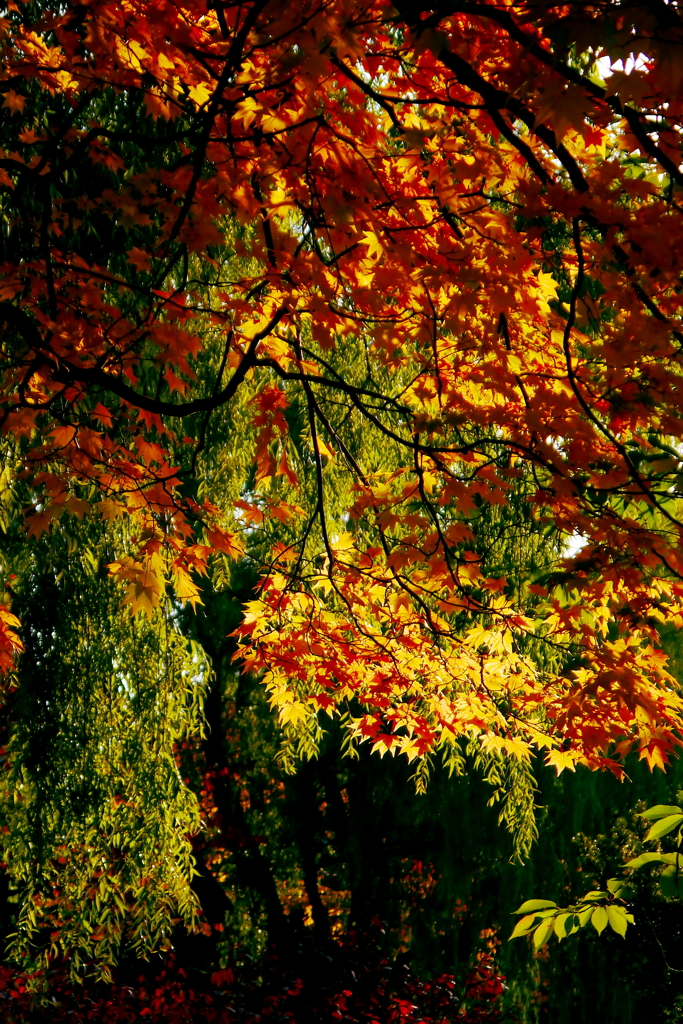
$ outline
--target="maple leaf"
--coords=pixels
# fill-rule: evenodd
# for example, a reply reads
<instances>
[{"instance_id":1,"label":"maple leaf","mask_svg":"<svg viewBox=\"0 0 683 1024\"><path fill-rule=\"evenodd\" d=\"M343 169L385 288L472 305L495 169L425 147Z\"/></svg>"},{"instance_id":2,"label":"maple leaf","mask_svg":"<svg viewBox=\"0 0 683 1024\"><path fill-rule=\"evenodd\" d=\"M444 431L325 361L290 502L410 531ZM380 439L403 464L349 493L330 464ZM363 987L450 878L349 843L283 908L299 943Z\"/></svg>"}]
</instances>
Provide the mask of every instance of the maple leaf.
<instances>
[{"instance_id":1,"label":"maple leaf","mask_svg":"<svg viewBox=\"0 0 683 1024\"><path fill-rule=\"evenodd\" d=\"M54 520L59 518L63 512L65 507L64 503L53 503L48 504L43 512L36 512L29 516L26 522L26 532L28 537L34 537L38 540L43 533L48 531Z\"/></svg>"},{"instance_id":2,"label":"maple leaf","mask_svg":"<svg viewBox=\"0 0 683 1024\"><path fill-rule=\"evenodd\" d=\"M214 527L206 531L208 542L212 547L222 551L230 557L234 559L239 558L244 552L244 543L241 537L237 534L219 527Z\"/></svg>"},{"instance_id":3,"label":"maple leaf","mask_svg":"<svg viewBox=\"0 0 683 1024\"><path fill-rule=\"evenodd\" d=\"M183 395L187 392L189 386L188 382L178 377L170 366L167 366L164 372L164 377L168 384L171 392L176 391Z\"/></svg>"},{"instance_id":4,"label":"maple leaf","mask_svg":"<svg viewBox=\"0 0 683 1024\"><path fill-rule=\"evenodd\" d=\"M26 102L26 97L25 97L11 88L5 92L2 108L6 108L10 110L13 116L16 113L23 113Z\"/></svg>"},{"instance_id":5,"label":"maple leaf","mask_svg":"<svg viewBox=\"0 0 683 1024\"><path fill-rule=\"evenodd\" d=\"M558 776L566 769L572 771L576 771L577 756L571 751L549 750L546 755L545 762L548 766L555 768Z\"/></svg>"},{"instance_id":6,"label":"maple leaf","mask_svg":"<svg viewBox=\"0 0 683 1024\"><path fill-rule=\"evenodd\" d=\"M149 254L139 247L134 247L128 252L127 256L128 262L135 266L138 271L149 271L151 268L151 263Z\"/></svg>"},{"instance_id":7,"label":"maple leaf","mask_svg":"<svg viewBox=\"0 0 683 1024\"><path fill-rule=\"evenodd\" d=\"M0 674L4 675L15 667L16 657L25 649L16 631L21 624L17 616L12 613L6 604L0 604Z\"/></svg>"},{"instance_id":8,"label":"maple leaf","mask_svg":"<svg viewBox=\"0 0 683 1024\"><path fill-rule=\"evenodd\" d=\"M198 588L186 571L177 565L174 565L172 570L173 578L173 583L176 594L181 600L188 600L193 608L198 604L203 604Z\"/></svg>"},{"instance_id":9,"label":"maple leaf","mask_svg":"<svg viewBox=\"0 0 683 1024\"><path fill-rule=\"evenodd\" d=\"M200 82L196 84L188 86L188 93L192 101L199 107L203 106L212 95L210 87L208 83Z\"/></svg>"},{"instance_id":10,"label":"maple leaf","mask_svg":"<svg viewBox=\"0 0 683 1024\"><path fill-rule=\"evenodd\" d=\"M556 82L544 86L540 94L540 104L537 110L535 125L549 120L558 137L562 138L566 133L569 127L573 127L580 131L584 128L586 118L588 114L592 113L592 103L581 88L558 79Z\"/></svg>"},{"instance_id":11,"label":"maple leaf","mask_svg":"<svg viewBox=\"0 0 683 1024\"><path fill-rule=\"evenodd\" d=\"M111 427L113 424L113 418L112 414L102 403L98 402L92 411L92 415L105 427Z\"/></svg>"},{"instance_id":12,"label":"maple leaf","mask_svg":"<svg viewBox=\"0 0 683 1024\"><path fill-rule=\"evenodd\" d=\"M65 508L79 519L82 519L86 513L90 510L91 506L90 502L72 495L64 504Z\"/></svg>"},{"instance_id":13,"label":"maple leaf","mask_svg":"<svg viewBox=\"0 0 683 1024\"><path fill-rule=\"evenodd\" d=\"M161 566L158 556L153 553L139 561L127 556L115 562L109 563L107 567L111 575L122 579L128 582L122 605L130 605L132 614L143 612L148 618L152 617L161 600L165 587L165 581L161 570Z\"/></svg>"},{"instance_id":14,"label":"maple leaf","mask_svg":"<svg viewBox=\"0 0 683 1024\"><path fill-rule=\"evenodd\" d=\"M112 521L117 518L126 514L128 508L124 503L113 500L106 499L99 502L95 506L100 513L103 519L107 521Z\"/></svg>"},{"instance_id":15,"label":"maple leaf","mask_svg":"<svg viewBox=\"0 0 683 1024\"><path fill-rule=\"evenodd\" d=\"M59 426L50 431L50 435L54 438L55 445L60 448L68 446L72 441L76 434L76 428L70 425L62 425L64 426Z\"/></svg>"},{"instance_id":16,"label":"maple leaf","mask_svg":"<svg viewBox=\"0 0 683 1024\"><path fill-rule=\"evenodd\" d=\"M296 473L292 468L289 462L286 448L283 447L277 469L277 473L285 477L291 485L295 487L298 483L298 477Z\"/></svg>"},{"instance_id":17,"label":"maple leaf","mask_svg":"<svg viewBox=\"0 0 683 1024\"><path fill-rule=\"evenodd\" d=\"M384 249L381 241L375 233L371 231L364 233L361 239L361 243L367 247L367 253L370 258L378 259L382 256Z\"/></svg>"},{"instance_id":18,"label":"maple leaf","mask_svg":"<svg viewBox=\"0 0 683 1024\"><path fill-rule=\"evenodd\" d=\"M304 721L310 717L310 710L301 702L292 702L278 703L278 712L281 725L296 725Z\"/></svg>"}]
</instances>

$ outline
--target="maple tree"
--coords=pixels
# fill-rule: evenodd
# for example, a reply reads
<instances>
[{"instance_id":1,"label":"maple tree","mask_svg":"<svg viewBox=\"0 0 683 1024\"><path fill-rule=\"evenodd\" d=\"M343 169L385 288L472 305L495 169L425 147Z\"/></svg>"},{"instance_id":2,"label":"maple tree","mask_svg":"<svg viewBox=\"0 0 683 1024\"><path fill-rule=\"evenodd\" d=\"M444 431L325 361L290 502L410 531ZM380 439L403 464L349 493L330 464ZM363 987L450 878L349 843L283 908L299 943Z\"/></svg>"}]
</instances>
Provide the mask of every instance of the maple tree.
<instances>
[{"instance_id":1,"label":"maple tree","mask_svg":"<svg viewBox=\"0 0 683 1024\"><path fill-rule=\"evenodd\" d=\"M231 560L246 558L260 569L258 589L238 630L243 665L262 679L294 751L314 748L325 714L343 716L350 740L418 760L438 751L458 771L465 741L493 762L505 757L525 771L535 748L559 771L581 764L623 773L622 758L634 747L651 766L663 766L681 740L681 698L659 641L660 626L683 621L680 250L681 17L678 3L387 3L382 0L316 0L154 4L90 0L84 3L8 3L2 21L2 105L0 291L4 507L27 552L46 535L102 529L92 572L106 566L127 612L146 615L151 631L173 630L176 602L201 602L202 574L221 580ZM7 580L8 598L0 609L0 667L9 678L23 643ZM563 541L574 538L581 550L563 556Z\"/></svg>"}]
</instances>

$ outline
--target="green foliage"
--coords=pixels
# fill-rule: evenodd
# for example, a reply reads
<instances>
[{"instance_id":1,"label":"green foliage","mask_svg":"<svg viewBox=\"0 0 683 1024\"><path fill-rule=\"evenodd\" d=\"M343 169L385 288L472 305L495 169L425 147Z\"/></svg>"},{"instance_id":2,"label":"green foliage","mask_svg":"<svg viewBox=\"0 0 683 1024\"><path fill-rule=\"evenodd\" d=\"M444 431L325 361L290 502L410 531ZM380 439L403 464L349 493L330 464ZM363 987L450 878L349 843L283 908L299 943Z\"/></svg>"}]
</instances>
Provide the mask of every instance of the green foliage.
<instances>
[{"instance_id":1,"label":"green foliage","mask_svg":"<svg viewBox=\"0 0 683 1024\"><path fill-rule=\"evenodd\" d=\"M534 948L539 949L555 934L559 940L577 932L590 922L600 935L608 925L618 934L625 938L627 924L635 924L635 918L627 908L633 893L627 882L619 877L608 879L605 891L591 891L571 906L563 908L551 901L532 899L522 904L515 913L525 915L516 923L510 939L533 934ZM665 865L658 875L658 882L664 897L675 898L683 897L683 880L681 876L683 861L678 848L675 853L647 852L627 861L622 867L631 870L654 864ZM644 841L657 841L676 830L676 846L680 848L683 835L683 810L680 806L659 804L639 813L639 817L652 824L644 837Z\"/></svg>"},{"instance_id":2,"label":"green foliage","mask_svg":"<svg viewBox=\"0 0 683 1024\"><path fill-rule=\"evenodd\" d=\"M560 941L590 923L600 935L608 925L619 935L625 936L627 925L634 922L634 918L627 910L625 901L626 885L618 879L609 879L606 891L591 891L575 904L566 908L560 908L553 901L539 900L529 900L522 904L515 913L523 915L517 923L510 938L515 938L533 934L533 947L537 950L547 943L554 933Z\"/></svg>"},{"instance_id":3,"label":"green foliage","mask_svg":"<svg viewBox=\"0 0 683 1024\"><path fill-rule=\"evenodd\" d=\"M636 869L649 864L657 863L665 866L657 874L657 881L664 896L673 899L680 899L683 895L683 880L680 873L683 867L680 850L683 834L683 808L672 805L657 805L640 814L644 819L653 823L645 836L645 840L658 840L676 830L676 851L669 853L656 852L643 854L625 863L625 868ZM683 792L678 792L678 799L683 798Z\"/></svg>"},{"instance_id":4,"label":"green foliage","mask_svg":"<svg viewBox=\"0 0 683 1024\"><path fill-rule=\"evenodd\" d=\"M534 842L538 836L535 796L537 790L533 764L529 760L485 752L477 749L474 759L474 768L481 771L486 782L494 787L494 792L488 802L489 806L499 806L498 823L505 826L511 835L513 843L513 858L522 864L528 857Z\"/></svg>"},{"instance_id":5,"label":"green foliage","mask_svg":"<svg viewBox=\"0 0 683 1024\"><path fill-rule=\"evenodd\" d=\"M20 668L16 693L10 699L6 758L0 780L0 815L3 826L2 849L19 914L9 950L27 966L45 964L48 958L68 951L74 974L91 968L104 972L128 949L144 956L149 950L168 947L174 921L193 926L198 905L190 887L193 870L190 838L200 827L197 799L181 779L176 761L176 745L202 729L202 703L209 672L203 649L180 634L174 609L166 600L151 619L130 616L105 573L113 533L118 527L86 520L36 542L16 588L15 606L20 608L30 642ZM11 568L11 539L5 554Z\"/></svg>"}]
</instances>

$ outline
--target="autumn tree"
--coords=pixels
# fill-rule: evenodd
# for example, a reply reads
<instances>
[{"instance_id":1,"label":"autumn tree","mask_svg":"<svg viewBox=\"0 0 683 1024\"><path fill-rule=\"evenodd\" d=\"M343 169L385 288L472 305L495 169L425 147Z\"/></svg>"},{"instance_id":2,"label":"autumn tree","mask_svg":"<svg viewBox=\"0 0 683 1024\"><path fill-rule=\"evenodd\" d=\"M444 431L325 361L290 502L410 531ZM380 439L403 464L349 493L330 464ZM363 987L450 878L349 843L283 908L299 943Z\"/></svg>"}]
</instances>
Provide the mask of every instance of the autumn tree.
<instances>
[{"instance_id":1,"label":"autumn tree","mask_svg":"<svg viewBox=\"0 0 683 1024\"><path fill-rule=\"evenodd\" d=\"M41 544L72 537L59 598L69 604L67 631L53 643L73 643L72 667L98 653L112 675L112 701L141 702L158 729L161 711L146 695L161 679L178 720L154 750L172 761L170 743L199 720L178 710L200 698L203 676L175 631L180 603L199 604L203 575L222 586L234 560L246 559L259 578L237 632L244 669L258 675L284 728L291 756L313 753L328 716L342 720L350 750L366 740L381 753L404 754L422 769L433 754L462 771L467 748L487 764L527 777L532 749L559 771L581 764L621 774L629 750L661 768L680 743L681 699L658 639L661 625L682 622L680 245L681 16L678 3L387 3L377 0L221 3L55 2L7 4L2 23L1 259L3 499L9 533L0 652L9 690L23 643L27 679L41 680L49 627L23 636L9 600L39 601ZM74 669L45 699L46 719L63 723L62 750L69 748L69 710L101 691L79 683ZM140 638L152 660L130 682L115 650ZM15 753L8 786L31 764L33 794L43 768ZM146 796L133 785L125 814L147 815ZM182 860L183 810L166 836ZM91 798L113 804L121 797L118 780ZM128 756L120 746L109 754L114 778ZM35 810L43 823L59 793Z\"/></svg>"}]
</instances>

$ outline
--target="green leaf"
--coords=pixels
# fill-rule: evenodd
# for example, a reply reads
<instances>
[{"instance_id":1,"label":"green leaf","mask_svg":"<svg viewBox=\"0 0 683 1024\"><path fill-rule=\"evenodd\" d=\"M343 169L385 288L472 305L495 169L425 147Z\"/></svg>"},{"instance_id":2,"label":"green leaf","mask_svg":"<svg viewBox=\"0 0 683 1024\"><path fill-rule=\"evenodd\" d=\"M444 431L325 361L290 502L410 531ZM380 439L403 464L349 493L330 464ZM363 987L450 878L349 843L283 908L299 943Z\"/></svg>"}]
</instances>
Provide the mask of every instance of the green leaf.
<instances>
[{"instance_id":1,"label":"green leaf","mask_svg":"<svg viewBox=\"0 0 683 1024\"><path fill-rule=\"evenodd\" d=\"M567 936L572 931L572 923L575 916L571 913L567 912L556 916L554 920L554 930L559 940ZM570 932L566 931L569 925Z\"/></svg>"},{"instance_id":2,"label":"green leaf","mask_svg":"<svg viewBox=\"0 0 683 1024\"><path fill-rule=\"evenodd\" d=\"M623 866L634 869L639 868L647 864L656 862L661 863L673 863L677 854L664 854L653 852L646 852L628 862Z\"/></svg>"},{"instance_id":3,"label":"green leaf","mask_svg":"<svg viewBox=\"0 0 683 1024\"><path fill-rule=\"evenodd\" d=\"M623 888L625 884L624 880L617 878L612 878L607 881L607 889L615 895Z\"/></svg>"},{"instance_id":4,"label":"green leaf","mask_svg":"<svg viewBox=\"0 0 683 1024\"><path fill-rule=\"evenodd\" d=\"M683 895L683 861L678 869L675 865L668 866L661 874L659 878L659 883L663 894L669 898L681 898Z\"/></svg>"},{"instance_id":5,"label":"green leaf","mask_svg":"<svg viewBox=\"0 0 683 1024\"><path fill-rule=\"evenodd\" d=\"M590 906L583 910L577 915L578 919L578 926L582 927L586 925L594 912L594 908Z\"/></svg>"},{"instance_id":6,"label":"green leaf","mask_svg":"<svg viewBox=\"0 0 683 1024\"><path fill-rule=\"evenodd\" d=\"M594 890L587 893L583 898L583 900L589 900L604 899L608 897L609 893L604 890Z\"/></svg>"},{"instance_id":7,"label":"green leaf","mask_svg":"<svg viewBox=\"0 0 683 1024\"><path fill-rule=\"evenodd\" d=\"M535 949L538 950L547 942L553 931L553 926L554 922L552 918L541 922L535 931L533 937L533 944Z\"/></svg>"},{"instance_id":8,"label":"green leaf","mask_svg":"<svg viewBox=\"0 0 683 1024\"><path fill-rule=\"evenodd\" d=\"M570 920L565 928L568 936L579 930L582 924L579 914L573 913Z\"/></svg>"},{"instance_id":9,"label":"green leaf","mask_svg":"<svg viewBox=\"0 0 683 1024\"><path fill-rule=\"evenodd\" d=\"M683 813L679 812L660 819L652 825L645 837L645 841L657 839L669 833L679 826L683 821Z\"/></svg>"},{"instance_id":10,"label":"green leaf","mask_svg":"<svg viewBox=\"0 0 683 1024\"><path fill-rule=\"evenodd\" d=\"M682 808L678 806L660 805L656 805L639 814L640 816L649 821L654 821L675 814L683 814Z\"/></svg>"},{"instance_id":11,"label":"green leaf","mask_svg":"<svg viewBox=\"0 0 683 1024\"><path fill-rule=\"evenodd\" d=\"M511 939L529 934L533 927L537 917L534 913L521 918L516 924L510 936Z\"/></svg>"},{"instance_id":12,"label":"green leaf","mask_svg":"<svg viewBox=\"0 0 683 1024\"><path fill-rule=\"evenodd\" d=\"M608 915L606 907L598 907L593 910L591 918L591 922L600 935L608 923Z\"/></svg>"},{"instance_id":13,"label":"green leaf","mask_svg":"<svg viewBox=\"0 0 683 1024\"><path fill-rule=\"evenodd\" d=\"M557 908L557 904L549 900L533 899L525 902L513 913L518 914L527 914L534 911L547 910L545 909Z\"/></svg>"},{"instance_id":14,"label":"green leaf","mask_svg":"<svg viewBox=\"0 0 683 1024\"><path fill-rule=\"evenodd\" d=\"M625 937L628 922L625 913L620 907L610 906L606 908L607 919L612 930L623 937Z\"/></svg>"}]
</instances>

